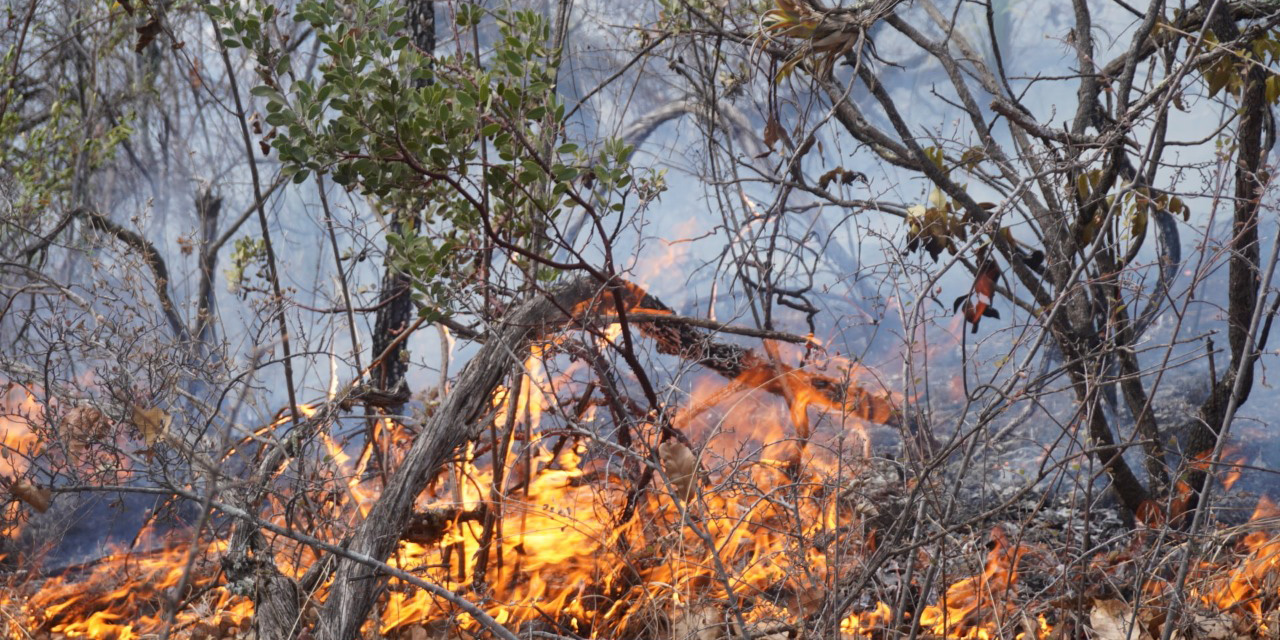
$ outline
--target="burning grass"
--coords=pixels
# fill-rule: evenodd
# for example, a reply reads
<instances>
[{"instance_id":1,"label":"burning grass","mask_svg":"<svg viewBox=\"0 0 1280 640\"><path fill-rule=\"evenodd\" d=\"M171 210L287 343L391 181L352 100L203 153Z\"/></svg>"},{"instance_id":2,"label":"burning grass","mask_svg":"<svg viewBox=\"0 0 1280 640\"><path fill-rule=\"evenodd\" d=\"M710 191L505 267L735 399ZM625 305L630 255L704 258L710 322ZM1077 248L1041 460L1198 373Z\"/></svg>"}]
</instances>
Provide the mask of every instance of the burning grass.
<instances>
[{"instance_id":1,"label":"burning grass","mask_svg":"<svg viewBox=\"0 0 1280 640\"><path fill-rule=\"evenodd\" d=\"M253 605L248 599L234 595L218 584L217 569L212 560L225 550L225 544L214 543L198 551L193 558L189 548L182 545L170 545L147 551L119 550L87 564L47 578L38 572L12 576L8 584L9 599L4 605L11 638L107 638L118 640L153 637L167 627L177 631L179 637L198 639L232 637L249 630Z\"/></svg>"},{"instance_id":2,"label":"burning grass","mask_svg":"<svg viewBox=\"0 0 1280 640\"><path fill-rule=\"evenodd\" d=\"M1079 527L1080 512L1053 503L947 528L929 518L927 507L946 499L945 482L916 483L902 464L865 455L866 431L877 427L856 417L807 423L800 439L794 406L747 388L699 386L677 420L695 447L664 437L661 427L643 421L629 426L630 447L620 447L612 421L594 416L590 403L557 395L575 373L552 375L532 365L517 394L498 393L493 428L458 457L419 500L420 515L389 563L475 602L506 628L543 637L639 639L643 638L804 637L888 638L915 630L921 638L1157 638L1166 621L1179 557L1197 556L1186 582L1189 627L1174 637L1273 637L1280 629L1280 538L1272 533L1278 509L1264 500L1247 528L1225 529L1210 539L1190 539L1175 531ZM253 638L251 585L228 584L218 562L228 553L224 523L215 519L193 550L193 531L143 534L134 544L69 571L42 572L40 555L9 556L0 613L10 638ZM309 534L338 541L378 497L381 483L372 446L350 455L338 438L322 436L312 465L292 473L264 509L281 528L301 527L295 504L310 503ZM393 579L364 631L364 638L484 637L484 626L449 602ZM284 573L299 579L316 563L311 551L282 535L262 540ZM377 423L384 464L393 464L402 443L411 438L398 423ZM34 452L27 426L11 420L3 437ZM322 580L303 610L300 627L309 626L327 587ZM649 491L635 491L647 467L654 475ZM583 408L574 420L565 419L563 407ZM304 487L328 487L296 501Z\"/></svg>"},{"instance_id":3,"label":"burning grass","mask_svg":"<svg viewBox=\"0 0 1280 640\"><path fill-rule=\"evenodd\" d=\"M781 467L760 463L746 471L752 483L701 488L687 505L661 494L649 499L643 516L620 528L611 518L626 495L620 490L603 490L576 452L564 452L557 461L543 456L527 493L505 500L500 534L492 535L484 578L478 579L476 560L484 538L485 518L448 523L436 545L404 543L393 562L470 598L510 629L534 629L566 637L637 638L725 638L742 623L756 634L772 630L779 639L818 620L831 596L860 577L875 549L875 534L864 527L866 520L819 477L795 483ZM1124 637L1135 603L1140 601L1138 638L1158 632L1171 586L1154 578L1137 595L1122 584L1145 559L1142 535L1089 561L1088 568L1072 573L1070 554L995 528L985 535L969 536L939 576L951 585L934 593L924 587L932 563L943 560L925 548L899 556L898 562L916 561L915 575L882 565L865 592L886 597L857 597L859 611L838 622L843 637L888 637L888 629L908 630L913 623L909 610L927 598L916 621L924 637L1076 638L1087 627L1096 638ZM168 628L182 638L250 638L250 600L229 593L214 562L226 549L214 542L193 556L181 543L153 550L114 553L59 577L45 578L36 572L10 574L4 608L12 638L148 638ZM1197 565L1188 583L1200 630L1223 634L1200 637L1272 637L1280 604L1280 539L1263 529L1232 533L1233 543L1219 542L1214 559ZM485 634L469 616L421 591L393 582L365 638L445 637L452 628ZM985 562L971 570L964 568L981 550L970 543L986 538ZM467 470L480 489L486 472L475 468ZM742 617L724 615L729 601L740 605ZM467 509L484 501L474 496L461 503ZM1034 591L1024 583L1045 585Z\"/></svg>"}]
</instances>

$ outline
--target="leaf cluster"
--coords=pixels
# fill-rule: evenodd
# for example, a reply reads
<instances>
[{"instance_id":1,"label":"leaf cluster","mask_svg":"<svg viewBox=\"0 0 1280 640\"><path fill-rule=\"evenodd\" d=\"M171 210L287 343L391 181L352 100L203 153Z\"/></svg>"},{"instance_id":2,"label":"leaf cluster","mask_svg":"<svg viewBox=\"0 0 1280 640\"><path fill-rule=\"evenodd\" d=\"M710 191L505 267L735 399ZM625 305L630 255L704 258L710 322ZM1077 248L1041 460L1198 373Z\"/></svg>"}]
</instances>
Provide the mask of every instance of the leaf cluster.
<instances>
[{"instance_id":1,"label":"leaf cluster","mask_svg":"<svg viewBox=\"0 0 1280 640\"><path fill-rule=\"evenodd\" d=\"M1251 65L1262 65L1270 71L1265 84L1266 100L1268 104L1274 105L1280 102L1280 76L1274 72L1280 62L1280 31L1270 30L1248 42L1246 46L1230 50L1226 53L1200 65L1199 69L1206 83L1211 99L1224 90L1239 99L1243 84L1243 80ZM1204 44L1211 49L1223 47L1217 37L1209 30L1203 34Z\"/></svg>"},{"instance_id":2,"label":"leaf cluster","mask_svg":"<svg viewBox=\"0 0 1280 640\"><path fill-rule=\"evenodd\" d=\"M290 59L265 25L280 18L269 5L250 12L231 6L209 9L224 27L225 45L249 47L256 55L262 83L251 92L266 101L266 139L296 183L314 174L331 173L335 183L370 197L403 222L387 240L398 267L409 274L430 311L447 312L449 295L465 288L480 268L489 241L494 238L534 254L547 250L546 229L567 210L590 200L604 210L621 210L621 203L608 203L609 196L634 188L626 160L631 151L620 145L607 146L594 162L564 135L565 106L555 92L558 54L551 45L551 31L544 17L525 11L488 11L471 4L458 5L457 28L495 34L482 58L468 52L435 59L414 47L405 33L405 5L365 0L343 4L330 0L305 0L298 5L291 19L311 25L324 55L317 80L292 79ZM577 195L578 187L592 187L592 196Z\"/></svg>"}]
</instances>

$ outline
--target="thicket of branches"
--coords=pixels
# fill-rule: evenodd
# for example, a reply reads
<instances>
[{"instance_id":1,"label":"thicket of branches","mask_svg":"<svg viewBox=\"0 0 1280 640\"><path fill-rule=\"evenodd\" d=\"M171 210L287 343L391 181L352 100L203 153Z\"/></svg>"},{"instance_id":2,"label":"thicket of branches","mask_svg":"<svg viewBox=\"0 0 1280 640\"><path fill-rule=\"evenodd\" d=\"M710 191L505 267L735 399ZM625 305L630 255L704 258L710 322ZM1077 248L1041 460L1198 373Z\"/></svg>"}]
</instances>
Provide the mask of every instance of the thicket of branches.
<instances>
[{"instance_id":1,"label":"thicket of branches","mask_svg":"<svg viewBox=\"0 0 1280 640\"><path fill-rule=\"evenodd\" d=\"M708 568L700 585L727 634L763 633L762 607L788 600L782 628L831 634L873 594L893 608L884 628L912 633L944 582L941 565L914 567L917 548L938 553L1027 499L1062 502L1078 520L1117 506L1130 528L1161 531L1121 598L1137 598L1148 578L1166 581L1164 638L1186 623L1191 577L1211 529L1216 470L1253 389L1280 298L1272 280L1279 251L1270 170L1280 89L1280 5L1258 0L1033 3L872 0L862 2L661 0L634 6L357 0L206 4L30 0L10 4L0 100L0 377L6 385L8 524L15 533L39 512L105 492L161 496L154 519L192 522L192 540L222 539L221 582L253 600L259 637L354 638L394 592L423 590L469 618L454 623L508 638L520 625L490 618L510 556L503 518L536 501L536 481L571 453L609 516L590 523L602 550L639 575L667 528L688 535ZM756 497L781 511L753 524L778 528L787 577L743 579L745 557L713 539L717 512ZM1056 552L1069 559L1046 592L1058 601L1082 601L1090 561L1103 553L1086 532ZM406 542L433 545L464 526L478 531L478 548L442 549L444 572L405 570L395 560ZM785 417L784 433L724 435L743 399ZM476 464L493 469L480 508L461 499ZM824 505L850 519L820 535L802 505ZM638 633L636 621L575 613L602 633ZM808 574L797 559L820 545L836 570ZM188 602L178 594L164 604L167 634ZM885 591L883 572L902 563L906 584ZM1192 411L1164 410L1171 389ZM995 467L1021 473L1017 481L992 480Z\"/></svg>"}]
</instances>

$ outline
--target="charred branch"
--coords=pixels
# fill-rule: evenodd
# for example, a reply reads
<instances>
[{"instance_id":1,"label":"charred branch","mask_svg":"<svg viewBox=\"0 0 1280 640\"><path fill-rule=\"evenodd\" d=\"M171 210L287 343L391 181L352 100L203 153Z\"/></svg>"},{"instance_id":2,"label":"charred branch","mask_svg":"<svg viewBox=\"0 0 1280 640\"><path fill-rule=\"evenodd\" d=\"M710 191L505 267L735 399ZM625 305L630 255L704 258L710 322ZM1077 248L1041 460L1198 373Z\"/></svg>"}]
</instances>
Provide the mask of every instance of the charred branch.
<instances>
[{"instance_id":1,"label":"charred branch","mask_svg":"<svg viewBox=\"0 0 1280 640\"><path fill-rule=\"evenodd\" d=\"M382 494L358 527L349 546L350 552L374 558L385 558L391 555L411 514L414 500L454 451L473 436L482 415L490 410L490 396L510 367L512 354L517 353L530 341L545 338L562 328L570 319L562 312L600 295L600 286L585 280L578 280L565 285L516 309L466 366L454 388L423 427L399 468L395 470ZM329 595L321 611L316 634L320 640L345 640L357 634L386 579L377 570L345 559L338 563Z\"/></svg>"},{"instance_id":2,"label":"charred branch","mask_svg":"<svg viewBox=\"0 0 1280 640\"><path fill-rule=\"evenodd\" d=\"M353 536L349 550L371 557L388 557L404 534L411 518L414 499L461 445L479 435L474 431L490 408L489 398L512 364L512 357L532 341L543 340L577 322L596 323L616 310L610 293L590 279L578 279L519 306L485 341L478 354L469 362L451 392L429 418L380 497ZM888 398L828 377L810 374L774 363L744 347L715 342L710 336L683 322L656 319L634 323L639 332L657 341L658 350L707 367L748 388L760 388L781 396L789 385L792 394L806 393L814 406L843 408L870 421L889 422L896 420L897 411ZM340 561L317 628L319 638L337 640L356 633L377 596L383 577L367 566ZM624 309L659 314L671 311L663 302L627 284Z\"/></svg>"},{"instance_id":3,"label":"charred branch","mask_svg":"<svg viewBox=\"0 0 1280 640\"><path fill-rule=\"evenodd\" d=\"M29 260L49 247L72 220L81 219L92 229L114 238L139 255L150 270L161 310L174 336L184 344L190 343L191 334L185 323L179 316L168 290L170 275L166 264L155 245L141 235L114 222L92 207L77 207L66 214L48 235L24 249L23 254Z\"/></svg>"},{"instance_id":4,"label":"charred branch","mask_svg":"<svg viewBox=\"0 0 1280 640\"><path fill-rule=\"evenodd\" d=\"M477 509L466 510L454 509L435 509L414 513L409 520L401 534L400 540L426 546L433 546L441 540L450 528L466 522L482 522L486 520L488 511L483 506Z\"/></svg>"},{"instance_id":5,"label":"charred branch","mask_svg":"<svg viewBox=\"0 0 1280 640\"><path fill-rule=\"evenodd\" d=\"M212 248L217 236L218 220L222 206L222 198L214 195L211 189L201 189L196 198L196 206L198 217L201 222L200 281L197 297L197 313L195 335L202 349L206 349L212 337L213 322L216 311L216 298L213 284L216 276L217 250Z\"/></svg>"},{"instance_id":6,"label":"charred branch","mask_svg":"<svg viewBox=\"0 0 1280 640\"><path fill-rule=\"evenodd\" d=\"M1232 364L1214 387L1191 426L1190 456L1197 459L1215 450L1229 406L1239 406L1248 400L1253 383L1253 367L1266 343L1259 344L1246 352L1246 344L1252 341L1251 324L1258 303L1260 282L1260 252L1258 240L1258 216L1262 193L1270 179L1262 165L1273 142L1264 145L1265 131L1273 129L1271 111L1266 102L1267 71L1259 65L1250 65L1241 93L1240 122L1236 136L1236 162L1232 236L1230 240L1229 283L1227 322ZM1202 465L1188 471L1189 494L1181 497L1175 505L1175 515L1195 508L1209 473ZM1235 24L1229 21L1212 22L1220 39L1227 41L1239 33Z\"/></svg>"}]
</instances>

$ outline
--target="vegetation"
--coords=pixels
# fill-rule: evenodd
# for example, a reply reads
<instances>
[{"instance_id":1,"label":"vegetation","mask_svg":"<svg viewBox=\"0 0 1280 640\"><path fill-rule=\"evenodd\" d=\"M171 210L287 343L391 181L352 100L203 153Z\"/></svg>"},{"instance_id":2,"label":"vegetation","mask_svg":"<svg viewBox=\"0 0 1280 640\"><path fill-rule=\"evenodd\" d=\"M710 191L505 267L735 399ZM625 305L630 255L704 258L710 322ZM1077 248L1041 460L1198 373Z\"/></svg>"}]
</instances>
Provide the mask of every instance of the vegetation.
<instances>
[{"instance_id":1,"label":"vegetation","mask_svg":"<svg viewBox=\"0 0 1280 640\"><path fill-rule=\"evenodd\" d=\"M1248 491L1274 489L1274 402L1258 397L1280 293L1273 281L1280 245L1270 167L1280 98L1280 5L1262 0L1151 2L665 0L642 4L321 0L149 4L27 0L12 2L0 38L0 372L9 569L64 562L79 520L129 521L136 541L181 537L172 583L126 603L51 606L62 590L13 577L5 609L10 634L139 634L339 639L475 632L503 637L632 637L990 635L997 637L1173 637L1212 622L1244 636L1273 631L1280 595L1243 567L1225 581L1206 572L1240 501L1223 480L1249 466ZM982 567L946 566L995 524ZM1038 558L1046 587L1030 594L1015 585ZM227 625L201 622L200 606L226 612ZM88 627L93 610L117 612Z\"/></svg>"}]
</instances>

